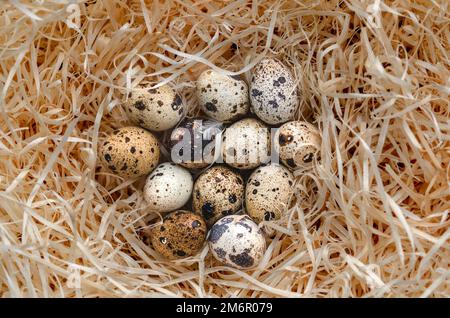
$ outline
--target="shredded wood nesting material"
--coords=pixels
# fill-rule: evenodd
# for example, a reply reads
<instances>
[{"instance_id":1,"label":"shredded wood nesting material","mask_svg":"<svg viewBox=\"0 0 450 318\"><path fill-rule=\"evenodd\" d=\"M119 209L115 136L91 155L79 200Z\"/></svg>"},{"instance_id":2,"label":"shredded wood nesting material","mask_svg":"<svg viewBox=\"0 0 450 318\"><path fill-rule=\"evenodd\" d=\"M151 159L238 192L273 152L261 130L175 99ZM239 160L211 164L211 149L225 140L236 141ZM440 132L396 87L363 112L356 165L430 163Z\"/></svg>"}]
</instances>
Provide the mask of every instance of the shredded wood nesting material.
<instances>
[{"instance_id":1,"label":"shredded wood nesting material","mask_svg":"<svg viewBox=\"0 0 450 318\"><path fill-rule=\"evenodd\" d=\"M450 124L449 107L450 85L450 2L445 0L387 1L376 0L228 1L68 0L66 4L53 0L12 0L0 5L0 295L4 297L28 296L63 297L185 296L250 297L449 297L450 228ZM167 82L179 89L190 108L189 116L200 114L193 91L196 77L209 66L228 74L243 74L249 81L251 68L265 56L275 56L291 67L298 81L302 100L297 117L312 121L322 130L321 161L310 171L297 171L295 187L299 199L284 219L266 226L275 230L261 264L253 271L244 272L219 265L205 248L198 256L174 262L163 261L142 237L150 220L160 216L147 214L142 192L142 180L123 180L102 168L97 159L98 142L114 129L129 124L119 102L122 96L139 84L160 85Z\"/></svg>"}]
</instances>

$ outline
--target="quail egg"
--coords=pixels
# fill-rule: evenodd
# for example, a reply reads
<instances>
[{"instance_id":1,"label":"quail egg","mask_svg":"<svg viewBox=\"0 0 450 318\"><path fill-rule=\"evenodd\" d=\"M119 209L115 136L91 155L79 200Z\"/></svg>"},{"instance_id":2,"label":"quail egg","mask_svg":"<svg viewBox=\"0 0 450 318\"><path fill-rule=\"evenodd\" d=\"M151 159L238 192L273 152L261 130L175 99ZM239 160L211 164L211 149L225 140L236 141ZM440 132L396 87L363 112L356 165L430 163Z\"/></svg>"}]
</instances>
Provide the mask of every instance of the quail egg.
<instances>
[{"instance_id":1,"label":"quail egg","mask_svg":"<svg viewBox=\"0 0 450 318\"><path fill-rule=\"evenodd\" d=\"M160 156L160 150L158 142L155 136L146 130L139 127L125 127L114 131L111 135L106 138L99 150L100 159L104 165L112 172L125 178L132 177L137 177L145 175L151 172L157 166Z\"/></svg>"},{"instance_id":2,"label":"quail egg","mask_svg":"<svg viewBox=\"0 0 450 318\"><path fill-rule=\"evenodd\" d=\"M229 122L233 121L247 113L249 109L248 87L246 83L237 76L230 76L224 75L212 70L203 71L197 80L196 89L198 99L203 111L210 117L218 121L225 122Z\"/></svg>"},{"instance_id":3,"label":"quail egg","mask_svg":"<svg viewBox=\"0 0 450 318\"><path fill-rule=\"evenodd\" d=\"M150 240L155 250L165 257L172 260L192 256L198 253L203 246L206 238L207 229L206 224L201 216L192 212L183 210L180 210L166 215L164 218L162 223L151 229L150 234Z\"/></svg>"},{"instance_id":4,"label":"quail egg","mask_svg":"<svg viewBox=\"0 0 450 318\"><path fill-rule=\"evenodd\" d=\"M168 212L176 210L185 205L189 200L192 193L193 183L193 179L189 171L182 167L178 166L173 163L166 162L159 165L147 178L144 190L144 196L150 207L151 210L157 212Z\"/></svg>"},{"instance_id":5,"label":"quail egg","mask_svg":"<svg viewBox=\"0 0 450 318\"><path fill-rule=\"evenodd\" d=\"M241 209L244 196L244 182L241 176L227 167L221 166L216 166L207 170L199 176L194 185L193 198L193 211L201 214L209 226L213 225L218 219L224 216L236 213Z\"/></svg>"},{"instance_id":6,"label":"quail egg","mask_svg":"<svg viewBox=\"0 0 450 318\"><path fill-rule=\"evenodd\" d=\"M213 163L219 155L216 155L215 150L221 147L216 148L216 142L220 146L221 137L216 140L216 136L220 136L224 125L216 121L199 118L189 119L184 121L172 131L170 139L171 155L172 161L190 169L199 169L204 168Z\"/></svg>"},{"instance_id":7,"label":"quail egg","mask_svg":"<svg viewBox=\"0 0 450 318\"><path fill-rule=\"evenodd\" d=\"M315 157L319 157L319 152L321 145L321 138L320 131L313 125L307 122L299 121L292 121L282 125L279 129L278 134L279 153L281 161L290 169L293 170L300 168L307 168L312 166Z\"/></svg>"},{"instance_id":8,"label":"quail egg","mask_svg":"<svg viewBox=\"0 0 450 318\"><path fill-rule=\"evenodd\" d=\"M222 155L224 162L235 168L244 169L252 169L269 160L270 156L271 142L271 133L269 128L259 120L251 118L245 118L233 124L225 130L222 143Z\"/></svg>"},{"instance_id":9,"label":"quail egg","mask_svg":"<svg viewBox=\"0 0 450 318\"><path fill-rule=\"evenodd\" d=\"M299 103L297 92L297 88L295 80L289 69L282 63L276 59L267 58L262 60L256 65L252 75L250 87L250 93L251 109L260 119L269 124L273 125L280 124L293 119Z\"/></svg>"},{"instance_id":10,"label":"quail egg","mask_svg":"<svg viewBox=\"0 0 450 318\"><path fill-rule=\"evenodd\" d=\"M252 173L247 182L245 202L248 215L254 219L258 224L262 221L267 221L280 219L284 212L288 211L293 195L293 184L294 178L291 172L281 165L273 163L260 167Z\"/></svg>"},{"instance_id":11,"label":"quail egg","mask_svg":"<svg viewBox=\"0 0 450 318\"><path fill-rule=\"evenodd\" d=\"M266 249L266 241L262 230L246 215L230 215L222 218L214 224L209 233L208 240L209 248L215 258L225 264L240 269L250 269L258 265L264 254Z\"/></svg>"},{"instance_id":12,"label":"quail egg","mask_svg":"<svg viewBox=\"0 0 450 318\"><path fill-rule=\"evenodd\" d=\"M164 85L154 89L150 89L146 86L142 86L133 90L124 101L123 105L127 113L130 120L134 123L146 129L154 131L163 131L174 127L181 119L184 114L184 109L180 95L176 94L174 90L169 85Z\"/></svg>"}]
</instances>

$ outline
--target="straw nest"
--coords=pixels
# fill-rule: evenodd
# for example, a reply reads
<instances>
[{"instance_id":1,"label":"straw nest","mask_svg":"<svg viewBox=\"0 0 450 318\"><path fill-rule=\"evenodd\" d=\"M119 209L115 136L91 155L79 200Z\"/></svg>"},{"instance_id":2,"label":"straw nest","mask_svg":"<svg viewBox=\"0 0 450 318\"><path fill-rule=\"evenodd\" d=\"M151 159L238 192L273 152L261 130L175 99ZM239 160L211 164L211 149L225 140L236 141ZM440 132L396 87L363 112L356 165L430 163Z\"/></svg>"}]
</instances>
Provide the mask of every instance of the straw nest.
<instances>
[{"instance_id":1,"label":"straw nest","mask_svg":"<svg viewBox=\"0 0 450 318\"><path fill-rule=\"evenodd\" d=\"M11 0L0 7L0 295L4 297L26 296L63 297L141 297L164 296L203 297L413 297L449 297L450 124L449 119L450 72L449 61L449 2L444 0L390 1L371 0L287 1L129 1L121 0L39 1ZM265 56L277 56L294 70L302 98L299 117L315 123L322 131L321 160L311 171L297 171L295 190L299 199L284 219L269 225L275 232L259 268L246 272L224 267L214 261L206 248L198 256L173 262L165 261L142 239L150 220L160 216L148 215L142 193L142 180L123 180L107 172L97 161L97 148L104 135L128 123L120 104L121 96L140 83L156 84L169 83L180 90L192 116L199 114L193 89L196 77L207 67L249 77L251 68Z\"/></svg>"}]
</instances>

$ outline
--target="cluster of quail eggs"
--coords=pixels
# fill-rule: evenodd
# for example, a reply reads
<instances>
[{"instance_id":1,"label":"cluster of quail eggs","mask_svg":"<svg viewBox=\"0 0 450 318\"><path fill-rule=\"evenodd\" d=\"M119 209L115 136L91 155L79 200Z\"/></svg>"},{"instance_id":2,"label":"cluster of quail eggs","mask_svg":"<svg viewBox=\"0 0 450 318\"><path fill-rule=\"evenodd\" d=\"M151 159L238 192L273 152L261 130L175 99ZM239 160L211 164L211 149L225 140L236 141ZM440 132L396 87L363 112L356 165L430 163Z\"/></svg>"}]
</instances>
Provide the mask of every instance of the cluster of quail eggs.
<instances>
[{"instance_id":1,"label":"cluster of quail eggs","mask_svg":"<svg viewBox=\"0 0 450 318\"><path fill-rule=\"evenodd\" d=\"M260 222L278 220L287 212L293 201L294 170L311 166L318 154L321 142L320 131L310 123L293 120L299 104L296 81L290 70L277 59L267 58L259 62L252 71L250 85L238 76L227 76L210 69L203 72L197 80L196 91L198 102L206 118L184 118L187 112L182 97L168 85L153 88L141 86L125 96L123 106L129 118L135 125L118 129L106 138L99 151L100 160L111 172L125 178L147 176L143 192L149 211L163 214L163 220L151 226L150 239L153 248L166 258L173 260L195 255L204 247L206 240L213 256L222 263L240 269L248 269L256 266L265 254L266 238ZM171 150L171 157L163 163L161 147L164 143ZM270 163L272 148L278 153L282 164ZM170 139L169 143L161 141L162 131L169 131ZM274 139L270 129L278 126L279 130ZM218 157L222 158L222 164L216 164Z\"/></svg>"}]
</instances>

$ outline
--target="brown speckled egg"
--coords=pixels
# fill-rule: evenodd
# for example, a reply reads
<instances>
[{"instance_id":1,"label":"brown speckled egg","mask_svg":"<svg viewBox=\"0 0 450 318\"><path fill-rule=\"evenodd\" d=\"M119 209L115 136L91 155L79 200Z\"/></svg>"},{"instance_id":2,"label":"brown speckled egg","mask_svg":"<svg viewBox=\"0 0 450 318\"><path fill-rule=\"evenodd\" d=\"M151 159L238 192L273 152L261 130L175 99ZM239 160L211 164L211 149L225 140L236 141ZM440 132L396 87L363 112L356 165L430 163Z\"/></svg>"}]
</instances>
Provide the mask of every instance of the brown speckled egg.
<instances>
[{"instance_id":1,"label":"brown speckled egg","mask_svg":"<svg viewBox=\"0 0 450 318\"><path fill-rule=\"evenodd\" d=\"M227 167L221 166L216 166L207 170L199 176L194 185L193 196L193 208L194 212L201 214L204 218L210 227L220 218L224 216L236 213L241 209L244 196L244 182L241 176Z\"/></svg>"},{"instance_id":2,"label":"brown speckled egg","mask_svg":"<svg viewBox=\"0 0 450 318\"><path fill-rule=\"evenodd\" d=\"M154 131L163 131L174 127L184 115L184 109L181 98L170 86L166 85L150 90L149 86L142 86L133 90L124 100L123 105L127 113L130 120L134 123L146 129Z\"/></svg>"},{"instance_id":3,"label":"brown speckled egg","mask_svg":"<svg viewBox=\"0 0 450 318\"><path fill-rule=\"evenodd\" d=\"M250 93L251 109L260 119L269 124L273 125L280 124L293 119L299 103L296 82L290 71L283 63L276 59L267 58L260 61L255 67L253 71L250 87Z\"/></svg>"},{"instance_id":4,"label":"brown speckled egg","mask_svg":"<svg viewBox=\"0 0 450 318\"><path fill-rule=\"evenodd\" d=\"M259 120L252 118L246 118L235 123L226 129L223 135L222 148L222 155L224 162L235 168L242 169L254 169L262 163L266 162L270 159L271 141L271 133L269 128Z\"/></svg>"},{"instance_id":5,"label":"brown speckled egg","mask_svg":"<svg viewBox=\"0 0 450 318\"><path fill-rule=\"evenodd\" d=\"M185 167L191 169L199 169L204 168L211 164L215 161L215 148L216 137L223 131L223 125L219 122L212 120L200 118L186 119L176 127L172 132L170 138L171 157L172 161Z\"/></svg>"},{"instance_id":6,"label":"brown speckled egg","mask_svg":"<svg viewBox=\"0 0 450 318\"><path fill-rule=\"evenodd\" d=\"M99 150L99 155L102 162L110 171L125 178L139 177L149 173L157 166L160 156L160 151L158 142L154 135L146 130L139 127L130 126L118 129L106 138Z\"/></svg>"},{"instance_id":7,"label":"brown speckled egg","mask_svg":"<svg viewBox=\"0 0 450 318\"><path fill-rule=\"evenodd\" d=\"M209 248L215 258L225 264L240 269L251 269L258 265L264 254L266 249L265 237L263 231L246 215L231 215L222 218L216 222L210 230L208 238Z\"/></svg>"},{"instance_id":8,"label":"brown speckled egg","mask_svg":"<svg viewBox=\"0 0 450 318\"><path fill-rule=\"evenodd\" d=\"M248 88L246 83L237 76L230 76L224 75L212 70L207 70L202 72L197 81L196 88L197 97L202 109L209 117L222 122L231 122L244 115L248 112L249 108Z\"/></svg>"},{"instance_id":9,"label":"brown speckled egg","mask_svg":"<svg viewBox=\"0 0 450 318\"><path fill-rule=\"evenodd\" d=\"M300 168L309 168L313 163L315 158L319 156L319 152L321 145L321 138L320 131L313 125L307 122L299 121L292 121L282 125L279 130L278 141L280 159L289 169L294 170Z\"/></svg>"},{"instance_id":10,"label":"brown speckled egg","mask_svg":"<svg viewBox=\"0 0 450 318\"><path fill-rule=\"evenodd\" d=\"M207 229L206 224L201 216L192 212L183 210L178 210L180 211L173 212L165 216L162 223L153 228L150 233L151 242L155 250L165 257L172 260L192 256L198 253L203 246L206 238Z\"/></svg>"},{"instance_id":11,"label":"brown speckled egg","mask_svg":"<svg viewBox=\"0 0 450 318\"><path fill-rule=\"evenodd\" d=\"M288 209L293 198L293 176L290 171L281 165L274 163L257 168L251 175L247 182L245 202L248 215L252 217L257 222L275 220L279 219Z\"/></svg>"}]
</instances>

